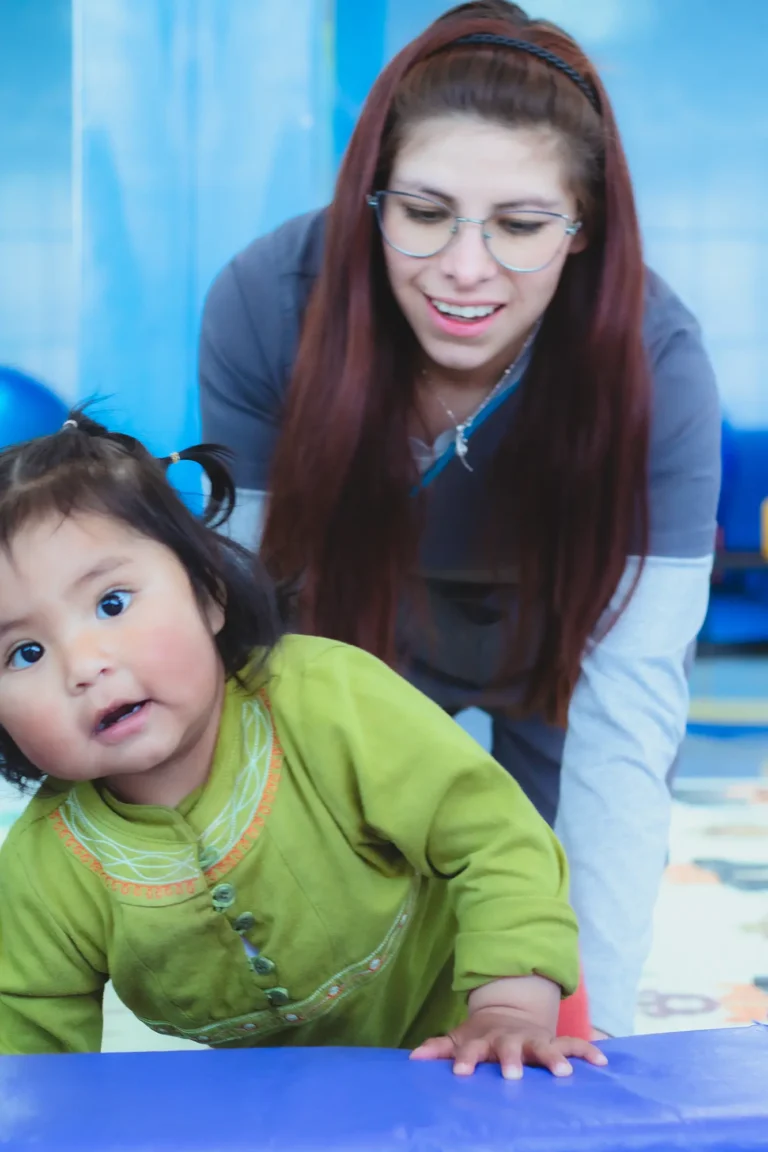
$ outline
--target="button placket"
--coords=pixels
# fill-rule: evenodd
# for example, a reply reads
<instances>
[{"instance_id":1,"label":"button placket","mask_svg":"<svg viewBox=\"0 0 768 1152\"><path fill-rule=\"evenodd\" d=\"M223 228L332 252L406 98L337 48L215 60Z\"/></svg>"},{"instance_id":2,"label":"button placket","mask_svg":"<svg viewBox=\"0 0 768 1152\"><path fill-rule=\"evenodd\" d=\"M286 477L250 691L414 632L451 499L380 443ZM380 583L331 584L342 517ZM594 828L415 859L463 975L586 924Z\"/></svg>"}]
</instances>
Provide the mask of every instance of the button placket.
<instances>
[{"instance_id":1,"label":"button placket","mask_svg":"<svg viewBox=\"0 0 768 1152\"><path fill-rule=\"evenodd\" d=\"M233 928L238 934L243 935L247 933L253 929L256 923L255 917L249 912L245 912L238 915L233 922Z\"/></svg>"},{"instance_id":2,"label":"button placket","mask_svg":"<svg viewBox=\"0 0 768 1152\"><path fill-rule=\"evenodd\" d=\"M255 927L256 919L251 912L246 911L237 915L231 923L233 929L241 938L246 951L249 965L254 975L261 977L275 976L277 967L275 963L247 940L247 933ZM236 902L237 893L234 884L224 882L215 885L211 892L212 907L218 912L223 912L231 908ZM280 1008L290 1003L292 998L288 990L281 986L274 986L264 990L265 997L272 1008Z\"/></svg>"},{"instance_id":3,"label":"button placket","mask_svg":"<svg viewBox=\"0 0 768 1152\"><path fill-rule=\"evenodd\" d=\"M272 960L260 954L249 958L249 964L254 973L260 976L272 975L276 970L276 965Z\"/></svg>"},{"instance_id":4,"label":"button placket","mask_svg":"<svg viewBox=\"0 0 768 1152\"><path fill-rule=\"evenodd\" d=\"M204 872L214 866L219 861L219 854L217 850L210 846L204 848L201 845L198 858L200 868Z\"/></svg>"},{"instance_id":5,"label":"button placket","mask_svg":"<svg viewBox=\"0 0 768 1152\"><path fill-rule=\"evenodd\" d=\"M291 1002L291 996L287 989L283 987L274 987L265 990L265 995L270 1005L275 1008L284 1006Z\"/></svg>"},{"instance_id":6,"label":"button placket","mask_svg":"<svg viewBox=\"0 0 768 1152\"><path fill-rule=\"evenodd\" d=\"M223 912L230 908L235 903L236 897L236 889L231 883L219 883L211 890L211 898L214 909L218 912Z\"/></svg>"}]
</instances>

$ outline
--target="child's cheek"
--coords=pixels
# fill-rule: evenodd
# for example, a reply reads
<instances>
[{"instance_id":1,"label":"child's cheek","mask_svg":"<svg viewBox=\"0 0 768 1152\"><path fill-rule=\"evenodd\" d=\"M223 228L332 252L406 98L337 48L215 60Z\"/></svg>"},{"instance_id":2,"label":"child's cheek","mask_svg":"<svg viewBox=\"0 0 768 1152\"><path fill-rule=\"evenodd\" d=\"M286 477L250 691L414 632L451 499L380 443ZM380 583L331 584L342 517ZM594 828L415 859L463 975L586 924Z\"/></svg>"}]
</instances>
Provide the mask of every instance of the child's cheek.
<instances>
[{"instance_id":1,"label":"child's cheek","mask_svg":"<svg viewBox=\"0 0 768 1152\"><path fill-rule=\"evenodd\" d=\"M67 717L60 701L54 698L45 677L23 671L16 673L5 673L0 679L0 724L19 748L36 766L45 771L61 757L62 750L71 740L71 729L74 724L74 717Z\"/></svg>"}]
</instances>

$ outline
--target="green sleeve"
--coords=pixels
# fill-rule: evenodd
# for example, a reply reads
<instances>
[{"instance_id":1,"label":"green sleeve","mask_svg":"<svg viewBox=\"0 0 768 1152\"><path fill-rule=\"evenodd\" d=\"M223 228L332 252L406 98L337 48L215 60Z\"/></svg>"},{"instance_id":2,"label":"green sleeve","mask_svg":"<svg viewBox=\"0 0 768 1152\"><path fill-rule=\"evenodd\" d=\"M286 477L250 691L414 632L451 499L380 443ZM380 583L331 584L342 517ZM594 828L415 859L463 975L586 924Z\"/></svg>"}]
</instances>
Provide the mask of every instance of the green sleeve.
<instances>
[{"instance_id":1,"label":"green sleeve","mask_svg":"<svg viewBox=\"0 0 768 1152\"><path fill-rule=\"evenodd\" d=\"M106 976L88 963L58 916L59 893L50 892L46 901L31 879L19 857L18 844L6 842L0 855L0 1055L94 1052L100 1050L102 1033L102 997Z\"/></svg>"},{"instance_id":2,"label":"green sleeve","mask_svg":"<svg viewBox=\"0 0 768 1152\"><path fill-rule=\"evenodd\" d=\"M447 879L458 923L454 988L463 993L499 977L538 974L550 978L570 994L578 982L577 922L568 902L567 864L559 842L510 775L442 710L378 660L355 648L326 645L299 665L300 675L282 678L280 693L290 708L290 737L326 804L363 853L384 841L395 845L417 871Z\"/></svg>"}]
</instances>

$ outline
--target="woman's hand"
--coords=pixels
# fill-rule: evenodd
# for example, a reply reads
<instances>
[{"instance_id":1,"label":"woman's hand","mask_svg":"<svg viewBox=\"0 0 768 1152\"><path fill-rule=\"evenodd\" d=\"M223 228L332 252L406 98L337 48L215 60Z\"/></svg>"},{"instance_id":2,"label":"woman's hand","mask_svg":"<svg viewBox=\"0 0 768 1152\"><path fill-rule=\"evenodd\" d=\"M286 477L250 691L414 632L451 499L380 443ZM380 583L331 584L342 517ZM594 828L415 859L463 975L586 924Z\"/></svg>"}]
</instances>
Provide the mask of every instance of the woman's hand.
<instances>
[{"instance_id":1,"label":"woman's hand","mask_svg":"<svg viewBox=\"0 0 768 1152\"><path fill-rule=\"evenodd\" d=\"M458 1075L471 1075L480 1062L499 1062L504 1078L514 1080L521 1078L524 1064L546 1067L556 1076L569 1076L573 1071L567 1057L578 1057L598 1066L607 1064L607 1059L601 1051L585 1040L567 1037L555 1037L551 1030L521 1015L518 1011L501 1007L488 1007L475 1010L465 1022L447 1035L429 1039L410 1054L413 1060L453 1059L453 1072Z\"/></svg>"}]
</instances>

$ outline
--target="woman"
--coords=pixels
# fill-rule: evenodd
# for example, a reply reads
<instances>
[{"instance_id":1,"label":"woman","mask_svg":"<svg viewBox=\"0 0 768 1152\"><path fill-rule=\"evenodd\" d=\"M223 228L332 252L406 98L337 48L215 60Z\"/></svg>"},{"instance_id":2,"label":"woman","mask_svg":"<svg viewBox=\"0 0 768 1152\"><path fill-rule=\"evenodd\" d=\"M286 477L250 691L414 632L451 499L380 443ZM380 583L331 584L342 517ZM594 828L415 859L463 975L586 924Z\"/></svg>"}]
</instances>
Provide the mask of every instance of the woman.
<instances>
[{"instance_id":1,"label":"woman","mask_svg":"<svg viewBox=\"0 0 768 1152\"><path fill-rule=\"evenodd\" d=\"M563 838L572 869L572 900L581 923L583 960L596 1034L629 1034L667 846L670 801L667 778L684 734L687 708L686 660L706 612L719 482L719 411L715 383L695 321L663 281L644 268L632 188L611 107L595 69L568 35L500 0L454 8L402 51L380 75L359 117L329 210L292 220L236 257L218 277L205 304L200 365L204 434L233 448L241 497L239 536L253 544L261 534L265 494L271 495L261 549L277 578L297 583L301 628L357 644L396 664L426 693L451 712L476 704L493 717L493 751Z\"/></svg>"}]
</instances>

